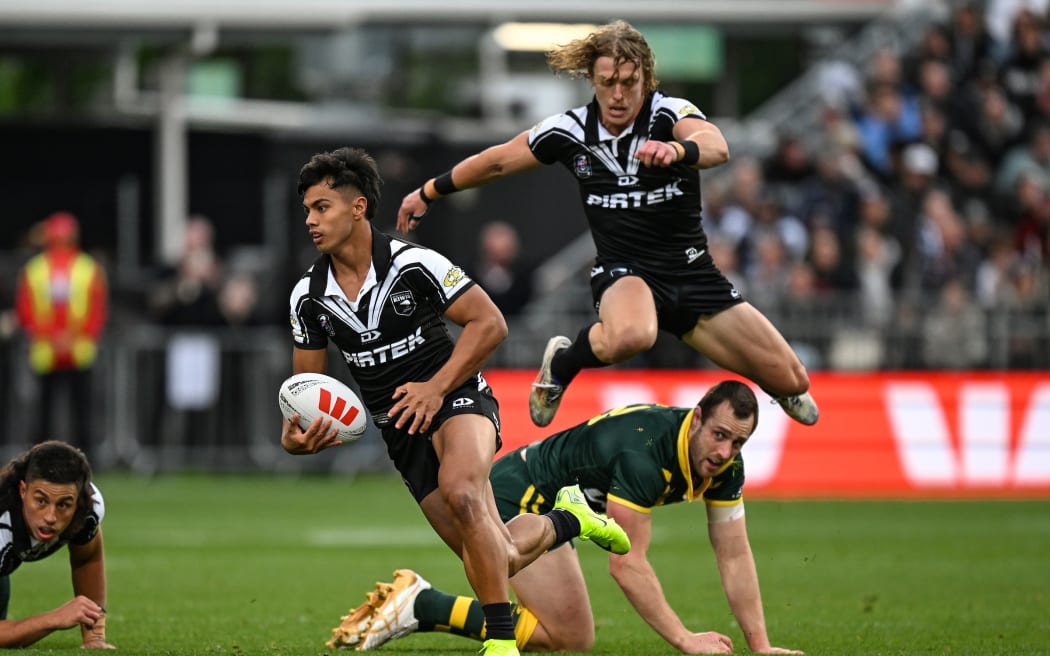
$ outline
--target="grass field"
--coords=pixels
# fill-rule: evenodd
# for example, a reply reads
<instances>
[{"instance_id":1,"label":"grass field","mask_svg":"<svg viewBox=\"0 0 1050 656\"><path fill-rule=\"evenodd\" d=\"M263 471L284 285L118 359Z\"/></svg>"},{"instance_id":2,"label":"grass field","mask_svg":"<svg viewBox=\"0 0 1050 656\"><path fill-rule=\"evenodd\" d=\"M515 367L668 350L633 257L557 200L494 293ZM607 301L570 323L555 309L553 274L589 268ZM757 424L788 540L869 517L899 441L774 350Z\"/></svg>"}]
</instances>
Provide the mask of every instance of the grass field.
<instances>
[{"instance_id":1,"label":"grass field","mask_svg":"<svg viewBox=\"0 0 1050 656\"><path fill-rule=\"evenodd\" d=\"M107 503L105 531L109 585L108 638L125 654L219 654L318 655L326 652L323 643L348 607L358 604L377 579L388 580L395 567L413 567L446 592L469 592L459 561L435 538L399 480L385 474L359 478L191 476L153 478L107 475L98 479ZM807 654L1050 654L1050 502L794 502L750 501L747 506L749 530L761 580L770 635L775 645L806 650ZM731 635L739 652L748 652L721 593L701 507L683 504L656 510L651 558L673 606L693 630L716 630ZM605 553L585 543L579 549L592 594L597 630L595 653L634 656L676 653L636 616L605 570ZM12 618L56 607L70 597L69 570L63 553L43 562L26 564L12 576ZM478 643L444 634L416 634L386 646L379 653L437 656L475 653ZM57 632L32 648L43 653L70 653L79 646L79 631Z\"/></svg>"}]
</instances>

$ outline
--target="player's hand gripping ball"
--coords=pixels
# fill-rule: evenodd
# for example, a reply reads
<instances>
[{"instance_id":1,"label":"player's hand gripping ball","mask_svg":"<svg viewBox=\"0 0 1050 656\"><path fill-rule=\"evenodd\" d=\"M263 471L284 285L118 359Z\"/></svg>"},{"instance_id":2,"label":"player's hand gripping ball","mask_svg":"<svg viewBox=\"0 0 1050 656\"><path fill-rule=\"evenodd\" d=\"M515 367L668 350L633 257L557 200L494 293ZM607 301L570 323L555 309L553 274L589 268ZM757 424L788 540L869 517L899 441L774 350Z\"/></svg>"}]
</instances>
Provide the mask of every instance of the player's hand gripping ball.
<instances>
[{"instance_id":1,"label":"player's hand gripping ball","mask_svg":"<svg viewBox=\"0 0 1050 656\"><path fill-rule=\"evenodd\" d=\"M304 431L319 416L333 419L332 428L338 430L338 439L344 442L352 442L361 438L367 427L367 417L365 407L356 394L346 385L337 379L323 374L305 373L293 375L280 385L278 401L283 416L290 421L294 414L300 414L299 425Z\"/></svg>"}]
</instances>

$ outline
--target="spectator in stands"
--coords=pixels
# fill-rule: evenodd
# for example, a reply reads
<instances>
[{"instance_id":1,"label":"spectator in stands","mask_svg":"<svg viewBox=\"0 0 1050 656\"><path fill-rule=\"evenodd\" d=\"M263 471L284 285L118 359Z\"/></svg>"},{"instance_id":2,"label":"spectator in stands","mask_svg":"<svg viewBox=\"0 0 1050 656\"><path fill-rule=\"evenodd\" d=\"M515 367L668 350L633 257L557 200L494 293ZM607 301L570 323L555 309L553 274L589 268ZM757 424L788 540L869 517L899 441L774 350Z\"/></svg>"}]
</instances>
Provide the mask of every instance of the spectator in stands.
<instances>
[{"instance_id":1,"label":"spectator in stands","mask_svg":"<svg viewBox=\"0 0 1050 656\"><path fill-rule=\"evenodd\" d=\"M745 157L736 163L730 172L731 182L725 196L721 212L713 212L710 216L710 223L706 222L709 216L705 215L705 231L723 236L734 248L740 248L743 241L751 229L764 188L761 164L756 158Z\"/></svg>"},{"instance_id":2,"label":"spectator in stands","mask_svg":"<svg viewBox=\"0 0 1050 656\"><path fill-rule=\"evenodd\" d=\"M1047 338L1048 312L1050 308L1050 283L1047 269L1029 259L1017 258L1010 271L1010 284L1003 289L998 301L994 316L1001 317L1006 327L1006 366L1010 368L1039 369L1050 366L1050 351Z\"/></svg>"},{"instance_id":3,"label":"spectator in stands","mask_svg":"<svg viewBox=\"0 0 1050 656\"><path fill-rule=\"evenodd\" d=\"M223 270L214 246L214 230L210 220L202 216L192 216L186 223L182 252L176 265L163 273L151 296L151 304L154 317L162 324L172 326L218 326L224 323L219 307L218 293L222 283Z\"/></svg>"},{"instance_id":4,"label":"spectator in stands","mask_svg":"<svg viewBox=\"0 0 1050 656\"><path fill-rule=\"evenodd\" d=\"M1018 179L1023 173L1031 171L1042 175L1045 179L1050 180L1050 121L1040 119L1030 123L1027 139L1009 150L1004 157L995 180L995 191L1001 195L1006 195L1015 190Z\"/></svg>"},{"instance_id":5,"label":"spectator in stands","mask_svg":"<svg viewBox=\"0 0 1050 656\"><path fill-rule=\"evenodd\" d=\"M954 79L959 83L964 83L973 77L982 63L992 61L993 41L987 30L984 18L974 2L963 2L956 4L952 14L952 24L949 36L951 46L950 59Z\"/></svg>"},{"instance_id":6,"label":"spectator in stands","mask_svg":"<svg viewBox=\"0 0 1050 656\"><path fill-rule=\"evenodd\" d=\"M1010 103L1018 108L1025 120L1034 119L1038 114L1036 102L1036 93L1040 86L1041 70L1044 61L1050 58L1050 53L1045 42L1043 21L1034 11L1022 10L1014 18L1009 52L1000 69L1001 84Z\"/></svg>"},{"instance_id":7,"label":"spectator in stands","mask_svg":"<svg viewBox=\"0 0 1050 656\"><path fill-rule=\"evenodd\" d=\"M884 181L890 179L894 172L891 151L893 144L911 141L921 137L921 120L918 103L914 97L904 95L899 87L885 83L877 83L869 86L868 102L855 119L861 142L862 154L865 164Z\"/></svg>"},{"instance_id":8,"label":"spectator in stands","mask_svg":"<svg viewBox=\"0 0 1050 656\"><path fill-rule=\"evenodd\" d=\"M807 145L798 135L788 132L780 135L776 148L764 165L763 177L766 185L775 189L781 199L787 213L798 216L802 208L802 185L815 174L815 167Z\"/></svg>"},{"instance_id":9,"label":"spectator in stands","mask_svg":"<svg viewBox=\"0 0 1050 656\"><path fill-rule=\"evenodd\" d=\"M983 260L978 268L975 281L975 298L982 308L986 310L995 309L1009 293L1016 264L1020 258L1014 247L1012 238L1008 236L1000 236L993 243L988 256Z\"/></svg>"},{"instance_id":10,"label":"spectator in stands","mask_svg":"<svg viewBox=\"0 0 1050 656\"><path fill-rule=\"evenodd\" d=\"M984 366L988 355L985 314L972 303L966 286L961 280L951 279L941 287L939 302L925 314L923 322L923 355L925 365L932 368L957 369L969 369Z\"/></svg>"},{"instance_id":11,"label":"spectator in stands","mask_svg":"<svg viewBox=\"0 0 1050 656\"><path fill-rule=\"evenodd\" d=\"M1014 230L1015 249L1025 258L1033 262L1050 263L1050 253L1047 249L1047 239L1050 232L1050 181L1041 174L1034 171L1027 171L1022 173L1017 183L1017 192L1014 200L1015 208L1009 217Z\"/></svg>"},{"instance_id":12,"label":"spectator in stands","mask_svg":"<svg viewBox=\"0 0 1050 656\"><path fill-rule=\"evenodd\" d=\"M856 262L857 277L859 289L859 303L861 323L864 327L883 328L889 325L894 316L895 302L891 279L900 259L900 248L893 238L883 234L877 227L868 223L862 223L857 233ZM884 201L867 201L865 202L881 202L885 205Z\"/></svg>"},{"instance_id":13,"label":"spectator in stands","mask_svg":"<svg viewBox=\"0 0 1050 656\"><path fill-rule=\"evenodd\" d=\"M792 263L780 235L775 231L759 231L749 237L751 244L751 255L744 269L748 288L754 305L766 313L775 313L784 297L787 280L787 275Z\"/></svg>"},{"instance_id":14,"label":"spectator in stands","mask_svg":"<svg viewBox=\"0 0 1050 656\"><path fill-rule=\"evenodd\" d=\"M850 174L850 168L857 164L853 159L853 155L841 147L830 145L819 153L816 159L816 174L802 184L802 209L799 216L807 226L813 226L817 217L823 217L829 226L836 231L841 240L851 238L856 225L859 199L858 182ZM847 258L852 253L852 249L846 248Z\"/></svg>"},{"instance_id":15,"label":"spectator in stands","mask_svg":"<svg viewBox=\"0 0 1050 656\"><path fill-rule=\"evenodd\" d=\"M981 258L974 245L967 241L966 227L947 192L937 187L928 191L924 197L919 236L919 251L923 290L937 291L952 281L962 284L965 290L973 289L976 272Z\"/></svg>"},{"instance_id":16,"label":"spectator in stands","mask_svg":"<svg viewBox=\"0 0 1050 656\"><path fill-rule=\"evenodd\" d=\"M493 221L484 225L481 230L478 261L471 277L485 289L489 296L505 316L509 318L519 315L526 305L532 300L533 290L532 269L520 260L520 239L517 231L511 224L501 221Z\"/></svg>"},{"instance_id":17,"label":"spectator in stands","mask_svg":"<svg viewBox=\"0 0 1050 656\"><path fill-rule=\"evenodd\" d=\"M967 137L961 131L954 131L943 154L942 169L944 173L943 182L950 192L953 204L968 217L988 217L994 208L999 206L999 200L993 192L993 172L989 163L980 151L972 147Z\"/></svg>"},{"instance_id":18,"label":"spectator in stands","mask_svg":"<svg viewBox=\"0 0 1050 656\"><path fill-rule=\"evenodd\" d=\"M857 288L858 284L856 272L851 262L844 260L842 253L842 248L838 235L829 224L817 224L811 229L810 247L806 260L811 270L812 285L816 294L828 299L843 298Z\"/></svg>"},{"instance_id":19,"label":"spectator in stands","mask_svg":"<svg viewBox=\"0 0 1050 656\"><path fill-rule=\"evenodd\" d=\"M259 314L259 294L258 283L255 277L249 272L240 271L232 273L224 279L218 294L218 305L219 311L227 326L234 327L253 326L265 323L265 319Z\"/></svg>"},{"instance_id":20,"label":"spectator in stands","mask_svg":"<svg viewBox=\"0 0 1050 656\"><path fill-rule=\"evenodd\" d=\"M76 627L80 628L83 649L115 649L106 640L105 628L107 591L101 523L105 513L105 505L100 492L92 481L92 470L83 452L63 442L46 440L14 458L0 472L0 579L0 648L26 647L57 631ZM20 619L7 619L11 592L10 575L25 562L42 560L68 545L74 597L57 608Z\"/></svg>"},{"instance_id":21,"label":"spectator in stands","mask_svg":"<svg viewBox=\"0 0 1050 656\"><path fill-rule=\"evenodd\" d=\"M79 249L79 221L69 212L57 212L44 219L43 230L45 244L43 252L30 259L21 272L16 294L17 320L30 339L30 367L41 384L34 426L36 443L62 437L88 454L94 446L94 407L92 375L108 310L108 293L105 272L92 256ZM55 400L67 396L71 408L69 434L58 435Z\"/></svg>"},{"instance_id":22,"label":"spectator in stands","mask_svg":"<svg viewBox=\"0 0 1050 656\"><path fill-rule=\"evenodd\" d=\"M980 149L985 159L997 168L1006 152L1023 136L1024 124L1024 116L1007 98L1002 88L996 85L987 85L980 90L974 118L968 125L967 133L974 145Z\"/></svg>"},{"instance_id":23,"label":"spectator in stands","mask_svg":"<svg viewBox=\"0 0 1050 656\"><path fill-rule=\"evenodd\" d=\"M938 160L935 152L927 144L915 143L904 149L901 158L901 172L892 191L891 212L888 226L890 234L902 248L901 261L894 283L896 289L916 290L919 286L920 274L919 256L916 247L918 243L923 199L928 191L933 188L938 170Z\"/></svg>"}]
</instances>

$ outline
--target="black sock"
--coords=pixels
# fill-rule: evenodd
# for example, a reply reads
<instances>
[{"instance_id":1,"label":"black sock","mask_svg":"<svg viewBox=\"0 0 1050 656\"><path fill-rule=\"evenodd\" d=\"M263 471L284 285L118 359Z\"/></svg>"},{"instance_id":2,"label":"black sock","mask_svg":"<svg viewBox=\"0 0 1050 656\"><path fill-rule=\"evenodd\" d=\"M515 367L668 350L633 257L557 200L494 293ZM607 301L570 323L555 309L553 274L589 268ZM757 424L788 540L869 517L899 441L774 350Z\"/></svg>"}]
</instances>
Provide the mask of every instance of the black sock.
<instances>
[{"instance_id":1,"label":"black sock","mask_svg":"<svg viewBox=\"0 0 1050 656\"><path fill-rule=\"evenodd\" d=\"M515 639L514 628L514 621L511 610L511 605L508 601L499 603L487 604L482 606L485 617L487 638L500 640Z\"/></svg>"},{"instance_id":2,"label":"black sock","mask_svg":"<svg viewBox=\"0 0 1050 656\"><path fill-rule=\"evenodd\" d=\"M568 511L561 509L555 509L543 515L552 521L555 533L555 540L550 549L569 541L579 536L581 528L580 523L577 517Z\"/></svg>"},{"instance_id":3,"label":"black sock","mask_svg":"<svg viewBox=\"0 0 1050 656\"><path fill-rule=\"evenodd\" d=\"M564 386L568 385L582 369L604 367L610 364L602 361L594 354L589 339L589 333L591 326L587 326L581 330L576 339L569 347L558 352L553 358L551 364L551 373L556 382Z\"/></svg>"}]
</instances>

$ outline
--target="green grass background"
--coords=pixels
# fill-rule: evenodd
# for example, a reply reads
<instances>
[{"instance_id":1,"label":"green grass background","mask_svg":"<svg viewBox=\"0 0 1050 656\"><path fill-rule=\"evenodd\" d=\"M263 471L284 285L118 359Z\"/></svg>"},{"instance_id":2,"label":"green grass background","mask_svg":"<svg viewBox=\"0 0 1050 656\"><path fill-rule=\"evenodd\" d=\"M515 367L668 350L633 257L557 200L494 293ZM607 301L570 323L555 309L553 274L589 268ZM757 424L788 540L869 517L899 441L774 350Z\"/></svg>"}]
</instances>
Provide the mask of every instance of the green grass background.
<instances>
[{"instance_id":1,"label":"green grass background","mask_svg":"<svg viewBox=\"0 0 1050 656\"><path fill-rule=\"evenodd\" d=\"M410 566L446 592L470 593L460 563L434 535L399 480L393 476L178 476L150 478L110 474L98 478L108 506L104 523L109 589L108 637L124 654L326 654L323 643L348 608L358 604L377 579L389 580L393 569ZM769 632L774 645L805 650L807 654L1050 654L1050 503L1045 501L791 502L752 500L747 503L747 521L760 577ZM727 607L708 540L703 508L693 503L655 510L651 558L673 607L692 630L718 630L731 636L739 653L747 653L746 644ZM606 554L586 543L579 548L598 624L595 654L638 655L678 653L642 623L606 572ZM56 608L72 595L64 550L45 561L27 564L12 575L11 618ZM434 656L475 653L478 643L445 634L417 634L387 645L380 653ZM44 653L71 653L79 647L79 631L57 632L30 649Z\"/></svg>"}]
</instances>

